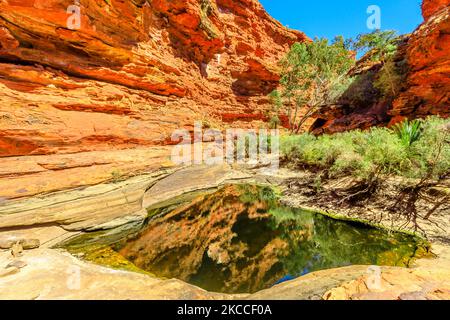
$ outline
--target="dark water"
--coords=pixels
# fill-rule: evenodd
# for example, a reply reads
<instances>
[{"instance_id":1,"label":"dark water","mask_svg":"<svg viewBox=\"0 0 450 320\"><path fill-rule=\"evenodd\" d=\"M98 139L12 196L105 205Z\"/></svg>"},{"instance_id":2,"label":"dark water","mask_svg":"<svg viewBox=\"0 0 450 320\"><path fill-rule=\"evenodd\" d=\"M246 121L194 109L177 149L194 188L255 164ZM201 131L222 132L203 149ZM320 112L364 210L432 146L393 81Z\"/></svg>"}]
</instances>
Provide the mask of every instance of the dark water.
<instances>
[{"instance_id":1,"label":"dark water","mask_svg":"<svg viewBox=\"0 0 450 320\"><path fill-rule=\"evenodd\" d=\"M129 263L133 267L166 278L177 278L211 291L231 293L255 292L318 270L353 265L375 265L408 266L412 258L419 256L427 251L427 244L415 236L375 228L359 222L337 220L318 213L287 207L280 204L277 196L271 188L248 185L230 185L212 194L201 196L171 211L161 208L151 211L153 216L140 231L126 238L116 239L110 243L104 241L105 236L99 237L102 241L88 241L90 250L85 258L115 267L125 266ZM76 244L77 252L83 251L83 240L77 239ZM73 244L66 247L70 250L75 248ZM105 245L109 250L105 253ZM92 250L93 243L97 243Z\"/></svg>"}]
</instances>

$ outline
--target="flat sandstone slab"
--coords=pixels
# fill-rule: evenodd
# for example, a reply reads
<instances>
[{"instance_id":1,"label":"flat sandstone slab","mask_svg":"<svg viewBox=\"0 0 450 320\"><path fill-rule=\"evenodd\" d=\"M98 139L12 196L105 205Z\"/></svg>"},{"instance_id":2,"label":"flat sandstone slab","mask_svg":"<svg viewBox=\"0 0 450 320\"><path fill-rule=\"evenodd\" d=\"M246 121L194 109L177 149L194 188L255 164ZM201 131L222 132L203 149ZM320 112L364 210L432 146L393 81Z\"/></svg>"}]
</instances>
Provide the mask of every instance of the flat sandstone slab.
<instances>
[{"instance_id":1,"label":"flat sandstone slab","mask_svg":"<svg viewBox=\"0 0 450 320\"><path fill-rule=\"evenodd\" d=\"M395 299L450 299L450 249L446 247L437 247L438 259L429 259L419 260L417 266L411 269L388 267L382 267L381 287L377 289L367 289L371 274L367 272L367 266L351 266L343 268L319 271L250 295L232 295L211 293L178 280L162 280L143 274L114 270L82 261L63 251L48 249L39 249L25 252L20 260L27 264L21 269L12 271L3 269L14 260L7 251L0 252L0 267L3 272L0 278L0 299L100 299L104 300L123 299L192 299L196 300L215 299L226 299L272 300L277 299L294 300L317 299Z\"/></svg>"}]
</instances>

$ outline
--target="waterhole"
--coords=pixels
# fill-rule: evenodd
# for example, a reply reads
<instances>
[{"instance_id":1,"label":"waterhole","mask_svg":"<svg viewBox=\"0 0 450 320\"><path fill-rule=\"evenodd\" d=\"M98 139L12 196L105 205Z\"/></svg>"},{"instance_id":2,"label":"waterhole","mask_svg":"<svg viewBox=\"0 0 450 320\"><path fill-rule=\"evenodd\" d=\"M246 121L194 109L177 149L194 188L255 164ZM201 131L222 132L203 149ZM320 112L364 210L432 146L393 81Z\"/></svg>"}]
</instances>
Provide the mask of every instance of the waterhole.
<instances>
[{"instance_id":1,"label":"waterhole","mask_svg":"<svg viewBox=\"0 0 450 320\"><path fill-rule=\"evenodd\" d=\"M318 270L353 265L409 266L411 260L424 254L428 249L428 244L416 236L373 227L360 222L339 220L319 213L283 206L274 190L269 187L250 185L228 185L212 193L196 195L190 198L176 199L163 205L150 208L148 218L143 225L87 234L65 243L63 247L84 259L115 268L147 273L163 278L176 278L210 291L228 293L252 293Z\"/></svg>"}]
</instances>

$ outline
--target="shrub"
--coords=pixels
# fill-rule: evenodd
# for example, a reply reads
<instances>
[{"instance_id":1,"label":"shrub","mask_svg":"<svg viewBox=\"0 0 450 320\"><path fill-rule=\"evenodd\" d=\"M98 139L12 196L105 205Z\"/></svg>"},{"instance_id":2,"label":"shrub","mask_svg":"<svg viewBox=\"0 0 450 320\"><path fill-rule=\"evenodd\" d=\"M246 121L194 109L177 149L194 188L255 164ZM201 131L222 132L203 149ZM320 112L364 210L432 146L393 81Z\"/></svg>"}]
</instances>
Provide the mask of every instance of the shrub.
<instances>
[{"instance_id":1,"label":"shrub","mask_svg":"<svg viewBox=\"0 0 450 320\"><path fill-rule=\"evenodd\" d=\"M304 150L306 146L310 145L312 143L316 140L316 137L309 133L304 133L304 134L293 136L282 136L280 140L280 151L281 153L287 161L295 161L300 160L302 154L302 150Z\"/></svg>"},{"instance_id":2,"label":"shrub","mask_svg":"<svg viewBox=\"0 0 450 320\"><path fill-rule=\"evenodd\" d=\"M430 178L437 178L450 173L450 134L445 127L450 121L435 116L427 119L422 125L422 132L419 140L412 144L409 153L414 163L414 171L412 175L414 177L421 178L430 175Z\"/></svg>"},{"instance_id":3,"label":"shrub","mask_svg":"<svg viewBox=\"0 0 450 320\"><path fill-rule=\"evenodd\" d=\"M376 30L371 33L359 35L352 45L354 50L363 53L371 52L371 59L375 61L380 61L385 63L389 57L391 57L396 53L397 49L397 42L398 36L396 31L392 30L387 30L383 31L379 30Z\"/></svg>"},{"instance_id":4,"label":"shrub","mask_svg":"<svg viewBox=\"0 0 450 320\"><path fill-rule=\"evenodd\" d=\"M371 60L381 62L382 66L374 83L374 87L380 91L385 98L394 98L400 91L404 84L404 80L407 74L407 65L406 60L398 61L396 56L399 43L403 40L397 35L396 31L389 30L385 31L377 30L371 33L359 35L353 45L353 49L362 53L366 53Z\"/></svg>"},{"instance_id":5,"label":"shrub","mask_svg":"<svg viewBox=\"0 0 450 320\"><path fill-rule=\"evenodd\" d=\"M401 174L404 170L408 170L408 155L404 146L398 138L389 130L385 128L373 128L368 134L368 138L366 144L366 150L364 150L364 158L374 166L374 170L378 170L380 173L389 174L395 173L396 174Z\"/></svg>"},{"instance_id":6,"label":"shrub","mask_svg":"<svg viewBox=\"0 0 450 320\"><path fill-rule=\"evenodd\" d=\"M337 159L343 154L352 152L354 147L346 138L345 140L345 135L339 134L334 136L326 135L321 136L317 139L315 144L312 144L306 147L304 156L305 160L308 164L315 165L325 168L332 166Z\"/></svg>"},{"instance_id":7,"label":"shrub","mask_svg":"<svg viewBox=\"0 0 450 320\"><path fill-rule=\"evenodd\" d=\"M382 68L379 72L376 80L374 83L374 87L379 90L382 94L384 98L392 98L396 96L400 92L404 85L407 74L407 65L405 60L398 62L394 61L394 57L390 57L384 64Z\"/></svg>"},{"instance_id":8,"label":"shrub","mask_svg":"<svg viewBox=\"0 0 450 320\"><path fill-rule=\"evenodd\" d=\"M315 137L309 133L294 136L282 137L280 149L286 160L300 165L328 170L331 176L351 175L367 181L380 174L392 174L406 177L417 178L430 177L437 178L449 173L450 167L450 149L449 140L450 134L443 128L448 121L435 117L431 117L422 124L421 134L414 133L413 129L403 130L408 133L398 134L388 128L376 128L363 132L358 130L330 135ZM409 123L404 127L413 125Z\"/></svg>"}]
</instances>

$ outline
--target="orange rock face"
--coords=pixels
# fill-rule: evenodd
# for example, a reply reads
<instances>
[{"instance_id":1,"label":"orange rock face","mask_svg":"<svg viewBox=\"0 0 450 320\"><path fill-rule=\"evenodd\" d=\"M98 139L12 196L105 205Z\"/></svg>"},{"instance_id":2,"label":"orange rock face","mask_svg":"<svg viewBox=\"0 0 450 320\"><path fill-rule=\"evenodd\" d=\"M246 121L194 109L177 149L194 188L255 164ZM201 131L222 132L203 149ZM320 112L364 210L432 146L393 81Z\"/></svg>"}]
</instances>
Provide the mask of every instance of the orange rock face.
<instances>
[{"instance_id":1,"label":"orange rock face","mask_svg":"<svg viewBox=\"0 0 450 320\"><path fill-rule=\"evenodd\" d=\"M166 144L174 129L193 126L194 119L220 123L223 118L226 122L264 120L264 112L268 109L267 93L276 87L278 79L276 63L294 42L307 39L302 33L288 30L270 17L256 0L229 1L225 0L109 0L83 0L80 6L80 29L71 30L69 23L78 17L66 9L74 2L70 0L0 0L0 124L0 157L130 148L141 146Z\"/></svg>"},{"instance_id":2,"label":"orange rock face","mask_svg":"<svg viewBox=\"0 0 450 320\"><path fill-rule=\"evenodd\" d=\"M424 19L427 20L433 15L438 12L438 11L443 9L450 4L450 0L424 0L422 4L422 10Z\"/></svg>"},{"instance_id":3,"label":"orange rock face","mask_svg":"<svg viewBox=\"0 0 450 320\"><path fill-rule=\"evenodd\" d=\"M415 118L430 115L450 116L450 0L425 0L423 3L423 13L425 21L412 35L408 43L407 54L407 59L410 70L407 80L407 90L399 95L399 97L394 101L392 109L389 113L394 117L392 122L396 122L399 118L406 117Z\"/></svg>"},{"instance_id":4,"label":"orange rock face","mask_svg":"<svg viewBox=\"0 0 450 320\"><path fill-rule=\"evenodd\" d=\"M316 134L341 132L354 129L367 129L373 126L379 126L392 125L405 119L422 118L431 115L438 115L444 117L450 117L450 0L424 0L422 5L423 15L425 20L412 35L404 37L399 46L396 62L406 62L407 67L404 88L392 101L386 100L379 96L374 98L373 85L381 65L369 65L362 59L358 63L353 73L364 75L366 80L359 84L364 97L361 103L348 102L345 96L341 104L333 106L327 106L315 115L316 120L311 128L312 132Z\"/></svg>"},{"instance_id":5,"label":"orange rock face","mask_svg":"<svg viewBox=\"0 0 450 320\"><path fill-rule=\"evenodd\" d=\"M23 165L32 162L39 167L39 157L76 156L92 158L91 174L78 176L76 186L105 180L105 171L97 177L92 175L101 159L95 157L99 152L113 155L121 150L146 148L150 154L155 147L171 143L171 135L176 129L185 128L192 131L195 120L202 120L205 125L221 128L225 126L258 127L266 120L266 111L271 107L266 94L276 87L279 79L277 63L293 43L308 40L304 34L287 29L268 15L257 0L81 0L78 16L74 0L0 0L0 161L7 177L0 179L0 198L11 197L11 192L3 194L4 190L36 189L28 183L45 182L56 173L55 168L46 168L37 178L36 173L21 172ZM40 193L71 187L63 177L66 169L58 168L59 181L52 180L52 188L43 187ZM125 174L141 167L130 163L119 168ZM81 172L87 168L81 166L70 170ZM13 198L23 195L13 191Z\"/></svg>"}]
</instances>

